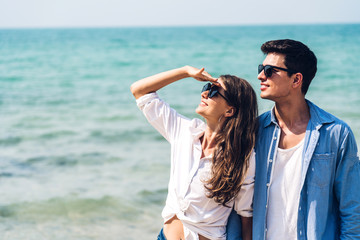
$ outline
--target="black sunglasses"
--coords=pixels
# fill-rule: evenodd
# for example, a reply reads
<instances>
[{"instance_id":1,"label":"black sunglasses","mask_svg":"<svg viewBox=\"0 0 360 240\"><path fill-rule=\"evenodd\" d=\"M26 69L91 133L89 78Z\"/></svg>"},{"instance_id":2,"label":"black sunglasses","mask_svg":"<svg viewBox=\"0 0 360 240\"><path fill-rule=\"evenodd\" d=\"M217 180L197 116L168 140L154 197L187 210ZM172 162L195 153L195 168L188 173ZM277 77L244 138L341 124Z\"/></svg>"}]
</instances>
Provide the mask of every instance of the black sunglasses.
<instances>
[{"instance_id":1,"label":"black sunglasses","mask_svg":"<svg viewBox=\"0 0 360 240\"><path fill-rule=\"evenodd\" d=\"M230 101L223 95L219 92L219 87L213 84L209 83L208 83L204 85L202 90L201 92L209 91L208 96L210 98L214 97L217 93L218 94L223 98L230 104Z\"/></svg>"},{"instance_id":2,"label":"black sunglasses","mask_svg":"<svg viewBox=\"0 0 360 240\"><path fill-rule=\"evenodd\" d=\"M261 64L258 67L258 74L260 74L264 69L264 73L267 78L271 77L273 72L273 69L277 69L285 71L292 74L295 72L292 70L283 68L270 65L265 65L265 66Z\"/></svg>"}]
</instances>

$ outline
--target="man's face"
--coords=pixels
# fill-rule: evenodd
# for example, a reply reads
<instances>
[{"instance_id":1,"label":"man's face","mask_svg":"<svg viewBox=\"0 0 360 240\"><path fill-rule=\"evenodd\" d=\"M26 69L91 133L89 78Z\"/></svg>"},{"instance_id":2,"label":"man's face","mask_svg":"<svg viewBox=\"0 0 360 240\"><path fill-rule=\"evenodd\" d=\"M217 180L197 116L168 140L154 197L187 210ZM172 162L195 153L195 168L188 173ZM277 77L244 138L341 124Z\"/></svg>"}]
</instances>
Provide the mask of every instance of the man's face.
<instances>
[{"instance_id":1,"label":"man's face","mask_svg":"<svg viewBox=\"0 0 360 240\"><path fill-rule=\"evenodd\" d=\"M261 82L260 85L261 95L260 93L261 98L267 99L275 101L279 101L286 100L290 95L292 87L293 79L289 77L286 71L281 70L274 68L270 77L266 77L264 71L262 71L258 74L258 78ZM263 66L269 65L287 69L284 63L285 59L285 55L276 53L269 53L266 57L263 62Z\"/></svg>"}]
</instances>

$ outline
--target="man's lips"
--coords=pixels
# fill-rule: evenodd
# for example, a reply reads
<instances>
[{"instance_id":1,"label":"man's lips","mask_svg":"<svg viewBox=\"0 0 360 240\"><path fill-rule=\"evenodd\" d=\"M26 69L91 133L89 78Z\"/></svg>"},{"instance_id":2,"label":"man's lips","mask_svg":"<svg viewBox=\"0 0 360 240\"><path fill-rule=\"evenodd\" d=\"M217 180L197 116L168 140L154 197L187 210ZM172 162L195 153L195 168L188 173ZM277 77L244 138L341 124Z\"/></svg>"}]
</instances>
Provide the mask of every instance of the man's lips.
<instances>
[{"instance_id":1,"label":"man's lips","mask_svg":"<svg viewBox=\"0 0 360 240\"><path fill-rule=\"evenodd\" d=\"M261 85L260 88L260 90L264 90L268 88L270 86L264 83L259 84Z\"/></svg>"}]
</instances>

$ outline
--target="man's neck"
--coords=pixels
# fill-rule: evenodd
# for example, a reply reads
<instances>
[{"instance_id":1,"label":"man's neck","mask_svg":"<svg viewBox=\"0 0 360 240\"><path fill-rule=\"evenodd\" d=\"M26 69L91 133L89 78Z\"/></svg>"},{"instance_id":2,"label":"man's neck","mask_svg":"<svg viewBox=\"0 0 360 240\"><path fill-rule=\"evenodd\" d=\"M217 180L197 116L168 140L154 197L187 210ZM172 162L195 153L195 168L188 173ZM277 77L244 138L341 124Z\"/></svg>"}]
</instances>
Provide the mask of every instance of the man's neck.
<instances>
[{"instance_id":1,"label":"man's neck","mask_svg":"<svg viewBox=\"0 0 360 240\"><path fill-rule=\"evenodd\" d=\"M290 129L295 129L300 125L307 124L310 118L310 111L305 99L303 98L304 99L299 99L295 101L291 101L285 102L280 103L276 102L274 112L277 119L279 125L282 126L286 125L285 126Z\"/></svg>"},{"instance_id":2,"label":"man's neck","mask_svg":"<svg viewBox=\"0 0 360 240\"><path fill-rule=\"evenodd\" d=\"M281 133L280 138L279 147L283 149L288 149L295 146L304 138L306 130L310 117L309 107L308 106L305 99L295 101L283 103L275 103L275 115L280 128L281 128Z\"/></svg>"}]
</instances>

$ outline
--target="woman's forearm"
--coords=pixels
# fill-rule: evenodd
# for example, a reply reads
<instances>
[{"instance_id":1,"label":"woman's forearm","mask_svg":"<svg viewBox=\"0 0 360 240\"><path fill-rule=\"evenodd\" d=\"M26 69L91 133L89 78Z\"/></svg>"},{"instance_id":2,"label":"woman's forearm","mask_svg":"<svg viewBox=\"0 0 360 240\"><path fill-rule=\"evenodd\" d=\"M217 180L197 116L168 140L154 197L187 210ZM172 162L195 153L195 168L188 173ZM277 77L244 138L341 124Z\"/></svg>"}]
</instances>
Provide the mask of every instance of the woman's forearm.
<instances>
[{"instance_id":1,"label":"woman's forearm","mask_svg":"<svg viewBox=\"0 0 360 240\"><path fill-rule=\"evenodd\" d=\"M154 92L174 82L184 78L190 77L187 66L179 68L160 73L147 77L136 82L131 85L131 91L135 98L137 99L146 94L152 92Z\"/></svg>"},{"instance_id":2,"label":"woman's forearm","mask_svg":"<svg viewBox=\"0 0 360 240\"><path fill-rule=\"evenodd\" d=\"M146 94L152 92L154 92L164 87L169 84L181 79L191 77L199 81L209 81L217 85L218 85L217 78L213 78L210 74L204 71L204 68L198 69L194 67L190 66L186 66L179 68L160 73L140 80L136 82L131 85L131 91L134 96L137 99Z\"/></svg>"}]
</instances>

